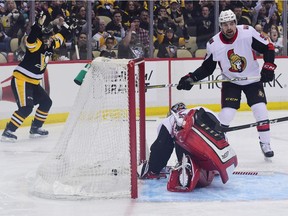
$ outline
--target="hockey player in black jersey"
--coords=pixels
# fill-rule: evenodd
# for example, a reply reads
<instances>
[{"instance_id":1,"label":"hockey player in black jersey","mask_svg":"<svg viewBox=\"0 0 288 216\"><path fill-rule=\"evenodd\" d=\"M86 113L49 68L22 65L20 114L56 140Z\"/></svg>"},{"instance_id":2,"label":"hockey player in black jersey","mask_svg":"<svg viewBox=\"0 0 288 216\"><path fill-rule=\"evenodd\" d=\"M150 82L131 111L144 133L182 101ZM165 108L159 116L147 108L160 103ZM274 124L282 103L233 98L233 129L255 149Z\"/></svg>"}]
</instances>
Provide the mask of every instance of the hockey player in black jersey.
<instances>
[{"instance_id":1,"label":"hockey player in black jersey","mask_svg":"<svg viewBox=\"0 0 288 216\"><path fill-rule=\"evenodd\" d=\"M31 113L35 105L39 105L36 111L30 130L30 137L42 137L48 135L48 131L41 128L48 115L52 102L50 97L40 84L40 82L46 69L48 62L53 53L53 50L59 48L69 34L69 27L65 22L63 25L62 30L58 33L45 39L42 29L44 29L43 24L46 18L46 16L40 13L32 27L26 42L26 52L24 58L14 70L13 73L13 77L11 81L11 86L18 108L13 114L2 135L1 141L15 142L17 140L17 136L13 133L21 126L24 121Z\"/></svg>"}]
</instances>

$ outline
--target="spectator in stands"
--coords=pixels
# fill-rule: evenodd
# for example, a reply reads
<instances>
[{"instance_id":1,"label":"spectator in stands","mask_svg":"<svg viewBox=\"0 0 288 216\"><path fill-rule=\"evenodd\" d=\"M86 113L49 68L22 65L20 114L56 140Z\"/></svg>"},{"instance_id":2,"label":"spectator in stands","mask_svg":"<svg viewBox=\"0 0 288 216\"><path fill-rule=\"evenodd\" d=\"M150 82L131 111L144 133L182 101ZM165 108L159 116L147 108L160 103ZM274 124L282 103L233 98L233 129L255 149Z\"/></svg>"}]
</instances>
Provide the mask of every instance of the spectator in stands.
<instances>
[{"instance_id":1,"label":"spectator in stands","mask_svg":"<svg viewBox=\"0 0 288 216\"><path fill-rule=\"evenodd\" d=\"M214 7L215 1L211 0L199 0L198 3L198 8L197 8L200 12L200 17L202 13L202 8L204 7L208 7L209 9L209 15L211 19L212 17L214 21Z\"/></svg>"},{"instance_id":2,"label":"spectator in stands","mask_svg":"<svg viewBox=\"0 0 288 216\"><path fill-rule=\"evenodd\" d=\"M96 15L101 16L106 16L111 18L112 19L114 15L113 15L117 9L118 8L117 3L115 0L99 0L99 3L96 8L95 13Z\"/></svg>"},{"instance_id":3,"label":"spectator in stands","mask_svg":"<svg viewBox=\"0 0 288 216\"><path fill-rule=\"evenodd\" d=\"M142 43L140 43L136 32L135 22L132 22L130 27L128 31L127 30L126 35L120 43L119 42L118 49L118 58L132 59L145 57L146 56L144 47Z\"/></svg>"},{"instance_id":4,"label":"spectator in stands","mask_svg":"<svg viewBox=\"0 0 288 216\"><path fill-rule=\"evenodd\" d=\"M154 20L155 24L154 24L157 29L161 29L163 30L168 28L169 26L169 21L167 12L165 7L161 6L158 11L157 15Z\"/></svg>"},{"instance_id":5,"label":"spectator in stands","mask_svg":"<svg viewBox=\"0 0 288 216\"><path fill-rule=\"evenodd\" d=\"M220 0L219 3L219 11L224 11L225 10L232 9L231 2L231 1L224 0Z\"/></svg>"},{"instance_id":6,"label":"spectator in stands","mask_svg":"<svg viewBox=\"0 0 288 216\"><path fill-rule=\"evenodd\" d=\"M93 45L93 50L101 50L105 48L105 41L110 35L109 33L105 31L106 25L105 21L104 20L100 18L99 21L99 30L95 35L94 34L92 38L93 40L93 44L95 41L95 45Z\"/></svg>"},{"instance_id":7,"label":"spectator in stands","mask_svg":"<svg viewBox=\"0 0 288 216\"><path fill-rule=\"evenodd\" d=\"M265 24L269 22L270 18L275 11L277 7L274 1L264 1L258 0L254 9L254 13L253 18L252 25L259 23L263 26L265 26Z\"/></svg>"},{"instance_id":8,"label":"spectator in stands","mask_svg":"<svg viewBox=\"0 0 288 216\"><path fill-rule=\"evenodd\" d=\"M123 24L122 19L122 15L120 11L118 10L117 10L113 13L113 17L111 21L106 25L106 29L105 30L119 42L125 37L125 30L127 29L126 25Z\"/></svg>"},{"instance_id":9,"label":"spectator in stands","mask_svg":"<svg viewBox=\"0 0 288 216\"><path fill-rule=\"evenodd\" d=\"M140 19L137 15L136 17L133 17L130 22L131 22L131 26L133 22L133 25L134 23L135 29L134 31L136 32L138 41L143 45L145 49L145 53L147 53L149 49L149 32L146 30L140 27Z\"/></svg>"},{"instance_id":10,"label":"spectator in stands","mask_svg":"<svg viewBox=\"0 0 288 216\"><path fill-rule=\"evenodd\" d=\"M183 18L184 18L184 22L188 30L189 35L192 36L196 36L196 19L199 14L197 14L195 8L194 10L194 5L193 1L185 1L185 6L182 10Z\"/></svg>"},{"instance_id":11,"label":"spectator in stands","mask_svg":"<svg viewBox=\"0 0 288 216\"><path fill-rule=\"evenodd\" d=\"M158 50L157 57L160 58L177 58L177 49L179 45L178 40L179 39L174 37L174 32L173 28L169 27L165 32L165 35L162 43L160 43L159 48L159 52Z\"/></svg>"},{"instance_id":12,"label":"spectator in stands","mask_svg":"<svg viewBox=\"0 0 288 216\"><path fill-rule=\"evenodd\" d=\"M166 7L161 5L162 1L154 1L153 7L154 6L153 10L153 14L154 20L155 22L155 19L158 15L159 14L159 10L161 7L165 9L166 11ZM143 8L147 10L149 9L149 5L148 5L147 1L145 1L143 7Z\"/></svg>"},{"instance_id":13,"label":"spectator in stands","mask_svg":"<svg viewBox=\"0 0 288 216\"><path fill-rule=\"evenodd\" d=\"M275 48L275 54L276 56L280 56L283 55L283 39L280 35L279 31L276 29L271 29L269 33L271 41L273 44Z\"/></svg>"},{"instance_id":14,"label":"spectator in stands","mask_svg":"<svg viewBox=\"0 0 288 216\"><path fill-rule=\"evenodd\" d=\"M143 9L140 13L140 28L144 29L148 31L150 30L150 25L149 21L150 21L149 17L149 13L148 10Z\"/></svg>"},{"instance_id":15,"label":"spectator in stands","mask_svg":"<svg viewBox=\"0 0 288 216\"><path fill-rule=\"evenodd\" d=\"M256 6L256 2L251 0L248 0L244 1L236 1L241 4L242 8L242 16L248 17L251 21L251 25L253 25L253 13L255 13L254 8Z\"/></svg>"},{"instance_id":16,"label":"spectator in stands","mask_svg":"<svg viewBox=\"0 0 288 216\"><path fill-rule=\"evenodd\" d=\"M178 37L183 36L183 33L182 33L184 25L184 20L180 5L178 1L179 0L170 0L170 6L167 10L168 17L169 21L169 25L171 26L175 26L176 27L176 31L175 32Z\"/></svg>"},{"instance_id":17,"label":"spectator in stands","mask_svg":"<svg viewBox=\"0 0 288 216\"><path fill-rule=\"evenodd\" d=\"M17 6L14 0L7 0L5 3L5 9L6 7L5 16L2 17L2 22L4 29L5 34L11 38L17 38L17 34L19 34L24 31L23 28L25 24L25 20L23 15L18 11ZM3 22L4 19L7 22Z\"/></svg>"},{"instance_id":18,"label":"spectator in stands","mask_svg":"<svg viewBox=\"0 0 288 216\"><path fill-rule=\"evenodd\" d=\"M29 20L29 15L30 9L29 11L28 3L25 1L21 1L20 4L19 10L20 12L23 16L25 20L25 22L26 24Z\"/></svg>"},{"instance_id":19,"label":"spectator in stands","mask_svg":"<svg viewBox=\"0 0 288 216\"><path fill-rule=\"evenodd\" d=\"M0 1L0 17L2 17L5 13L6 11L5 6L5 2L4 1ZM1 20L1 22L2 22L2 21Z\"/></svg>"},{"instance_id":20,"label":"spectator in stands","mask_svg":"<svg viewBox=\"0 0 288 216\"><path fill-rule=\"evenodd\" d=\"M63 16L61 17L65 18L69 16L70 16L70 12L67 9L67 7L66 2L57 0L52 0L50 3L49 8L48 6L48 11L50 15L50 19L49 21L53 20L60 16Z\"/></svg>"},{"instance_id":21,"label":"spectator in stands","mask_svg":"<svg viewBox=\"0 0 288 216\"><path fill-rule=\"evenodd\" d=\"M92 35L95 35L99 30L99 17L96 16L94 11L92 9L91 12L91 21L92 27L91 25ZM82 24L82 28L81 32L83 32L87 34L88 34L88 23L86 22L83 26Z\"/></svg>"},{"instance_id":22,"label":"spectator in stands","mask_svg":"<svg viewBox=\"0 0 288 216\"><path fill-rule=\"evenodd\" d=\"M249 17L246 17L242 16L242 7L237 5L235 7L234 5L233 12L235 13L237 21L237 25L251 25L252 23Z\"/></svg>"},{"instance_id":23,"label":"spectator in stands","mask_svg":"<svg viewBox=\"0 0 288 216\"><path fill-rule=\"evenodd\" d=\"M77 46L75 46L75 49L73 54L72 55L71 59L74 60L87 60L87 35L84 33L80 33L79 37L77 39Z\"/></svg>"},{"instance_id":24,"label":"spectator in stands","mask_svg":"<svg viewBox=\"0 0 288 216\"><path fill-rule=\"evenodd\" d=\"M267 12L265 7L261 7L258 12L255 24L261 24L263 26L267 24L268 17L266 16L266 12ZM255 13L254 18L255 20L256 15Z\"/></svg>"},{"instance_id":25,"label":"spectator in stands","mask_svg":"<svg viewBox=\"0 0 288 216\"><path fill-rule=\"evenodd\" d=\"M277 11L275 11L270 18L268 22L264 25L263 30L264 32L268 33L271 28L272 25L278 26L277 27L281 25L281 19Z\"/></svg>"},{"instance_id":26,"label":"spectator in stands","mask_svg":"<svg viewBox=\"0 0 288 216\"><path fill-rule=\"evenodd\" d=\"M10 44L11 38L7 36L5 32L4 33L4 28L1 22L0 23L0 52L5 52L7 53L11 51L10 48ZM2 4L1 2L0 4Z\"/></svg>"},{"instance_id":27,"label":"spectator in stands","mask_svg":"<svg viewBox=\"0 0 288 216\"><path fill-rule=\"evenodd\" d=\"M126 1L126 5L122 15L123 17L123 21L124 23L128 23L131 19L132 17L139 16L140 12L141 6L139 3L139 2L131 0L127 0L129 1Z\"/></svg>"},{"instance_id":28,"label":"spectator in stands","mask_svg":"<svg viewBox=\"0 0 288 216\"><path fill-rule=\"evenodd\" d=\"M110 36L106 38L105 43L105 49L102 50L100 54L101 57L114 58L116 58L117 57L115 51L112 50L115 44L116 40L115 41L114 37Z\"/></svg>"},{"instance_id":29,"label":"spectator in stands","mask_svg":"<svg viewBox=\"0 0 288 216\"><path fill-rule=\"evenodd\" d=\"M214 35L214 18L211 18L209 9L207 6L203 6L205 7L202 7L201 16L197 19L196 38L196 42L199 50L200 49L206 49L206 44L210 38Z\"/></svg>"},{"instance_id":30,"label":"spectator in stands","mask_svg":"<svg viewBox=\"0 0 288 216\"><path fill-rule=\"evenodd\" d=\"M86 10L85 6L80 6L82 7L79 7L78 13L76 15L76 19L77 19L80 26L83 26L86 22Z\"/></svg>"},{"instance_id":31,"label":"spectator in stands","mask_svg":"<svg viewBox=\"0 0 288 216\"><path fill-rule=\"evenodd\" d=\"M78 9L78 8L76 0L69 0L71 1L67 1L67 9L70 13L70 16L76 16Z\"/></svg>"}]
</instances>

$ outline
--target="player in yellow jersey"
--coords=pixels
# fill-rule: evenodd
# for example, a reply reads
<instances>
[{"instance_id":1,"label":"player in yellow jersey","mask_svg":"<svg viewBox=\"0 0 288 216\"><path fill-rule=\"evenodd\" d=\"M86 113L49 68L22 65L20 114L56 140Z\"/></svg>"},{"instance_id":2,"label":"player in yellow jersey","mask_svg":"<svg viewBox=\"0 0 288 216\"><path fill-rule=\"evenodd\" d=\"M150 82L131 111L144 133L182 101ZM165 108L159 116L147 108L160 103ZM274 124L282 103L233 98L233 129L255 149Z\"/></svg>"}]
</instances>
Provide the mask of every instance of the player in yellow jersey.
<instances>
[{"instance_id":1,"label":"player in yellow jersey","mask_svg":"<svg viewBox=\"0 0 288 216\"><path fill-rule=\"evenodd\" d=\"M40 83L50 58L53 54L53 50L60 47L70 32L70 28L64 21L63 23L61 31L55 35L49 36L45 35L43 26L46 16L40 13L32 27L26 42L26 52L24 58L14 70L13 73L13 77L11 81L11 86L18 108L13 114L2 135L1 141L15 142L17 140L17 136L13 134L22 124L27 117L31 114L35 105L39 105L36 111L30 130L30 137L40 137L48 135L48 131L41 128L46 119L52 103L52 101L48 94L42 87Z\"/></svg>"}]
</instances>

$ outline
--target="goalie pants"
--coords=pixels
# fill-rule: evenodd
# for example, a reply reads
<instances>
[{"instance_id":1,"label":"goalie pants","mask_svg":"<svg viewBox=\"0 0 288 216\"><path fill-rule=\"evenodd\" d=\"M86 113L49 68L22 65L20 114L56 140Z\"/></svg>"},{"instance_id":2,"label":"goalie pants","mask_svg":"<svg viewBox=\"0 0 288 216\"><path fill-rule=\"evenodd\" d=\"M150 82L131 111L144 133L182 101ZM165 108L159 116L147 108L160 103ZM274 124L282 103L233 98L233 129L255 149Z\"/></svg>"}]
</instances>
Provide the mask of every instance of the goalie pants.
<instances>
[{"instance_id":1,"label":"goalie pants","mask_svg":"<svg viewBox=\"0 0 288 216\"><path fill-rule=\"evenodd\" d=\"M158 134L157 138L151 146L150 150L149 165L149 171L151 171L156 174L159 174L162 168L166 166L168 161L170 157L173 152L174 146L174 141L167 129L164 125L162 125Z\"/></svg>"}]
</instances>

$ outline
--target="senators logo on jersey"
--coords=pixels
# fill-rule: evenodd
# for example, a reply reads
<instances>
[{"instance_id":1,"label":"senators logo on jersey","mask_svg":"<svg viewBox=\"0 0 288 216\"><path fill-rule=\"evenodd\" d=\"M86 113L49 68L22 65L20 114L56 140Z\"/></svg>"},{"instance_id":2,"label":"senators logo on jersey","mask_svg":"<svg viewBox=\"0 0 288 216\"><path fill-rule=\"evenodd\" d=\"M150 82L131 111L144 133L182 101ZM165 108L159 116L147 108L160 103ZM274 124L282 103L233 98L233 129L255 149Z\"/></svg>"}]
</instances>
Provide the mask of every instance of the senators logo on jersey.
<instances>
[{"instance_id":1,"label":"senators logo on jersey","mask_svg":"<svg viewBox=\"0 0 288 216\"><path fill-rule=\"evenodd\" d=\"M245 57L241 56L238 56L240 55L234 53L234 49L232 49L227 52L227 56L230 62L231 68L230 66L229 71L234 72L239 72L239 73L244 71L247 65L247 62Z\"/></svg>"}]
</instances>

